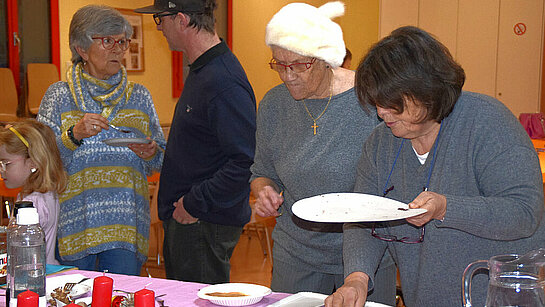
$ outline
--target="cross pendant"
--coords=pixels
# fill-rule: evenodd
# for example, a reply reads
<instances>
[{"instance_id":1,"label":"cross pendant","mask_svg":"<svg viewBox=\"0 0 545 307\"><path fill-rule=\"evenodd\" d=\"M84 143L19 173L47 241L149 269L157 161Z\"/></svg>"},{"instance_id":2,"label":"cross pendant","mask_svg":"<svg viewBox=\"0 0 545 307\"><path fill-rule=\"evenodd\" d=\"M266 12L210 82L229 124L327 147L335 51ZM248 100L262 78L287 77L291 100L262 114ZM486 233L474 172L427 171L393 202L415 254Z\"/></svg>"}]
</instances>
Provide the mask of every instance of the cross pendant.
<instances>
[{"instance_id":1,"label":"cross pendant","mask_svg":"<svg viewBox=\"0 0 545 307\"><path fill-rule=\"evenodd\" d=\"M316 121L314 121L313 125L310 127L313 128L314 132L314 135L318 134L317 133L317 128L320 126L316 125Z\"/></svg>"}]
</instances>

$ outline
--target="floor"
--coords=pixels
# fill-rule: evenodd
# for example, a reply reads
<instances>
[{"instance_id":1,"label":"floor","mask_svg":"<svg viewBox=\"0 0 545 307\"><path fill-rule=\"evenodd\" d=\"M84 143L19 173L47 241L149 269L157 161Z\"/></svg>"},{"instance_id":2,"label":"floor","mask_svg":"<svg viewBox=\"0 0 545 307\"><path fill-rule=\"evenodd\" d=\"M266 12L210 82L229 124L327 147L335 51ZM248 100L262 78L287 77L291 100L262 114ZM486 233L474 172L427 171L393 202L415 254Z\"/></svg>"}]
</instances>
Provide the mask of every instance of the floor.
<instances>
[{"instance_id":1,"label":"floor","mask_svg":"<svg viewBox=\"0 0 545 307\"><path fill-rule=\"evenodd\" d=\"M233 253L231 260L231 282L241 282L258 284L270 287L272 268L270 261L263 252L259 239L255 236L243 233ZM150 261L142 268L141 276L148 276L148 271L151 276L159 278L165 278L165 272L163 264L159 266L155 263Z\"/></svg>"}]
</instances>

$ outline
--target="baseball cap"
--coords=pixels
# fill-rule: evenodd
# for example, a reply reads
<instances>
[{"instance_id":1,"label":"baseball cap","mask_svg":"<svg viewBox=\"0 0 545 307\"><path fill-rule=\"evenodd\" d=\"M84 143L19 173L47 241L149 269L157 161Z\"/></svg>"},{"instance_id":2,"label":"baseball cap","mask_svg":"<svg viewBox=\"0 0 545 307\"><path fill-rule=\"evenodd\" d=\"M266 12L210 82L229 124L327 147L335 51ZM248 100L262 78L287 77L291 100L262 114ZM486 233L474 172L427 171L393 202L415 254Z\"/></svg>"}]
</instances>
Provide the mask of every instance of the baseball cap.
<instances>
[{"instance_id":1,"label":"baseball cap","mask_svg":"<svg viewBox=\"0 0 545 307\"><path fill-rule=\"evenodd\" d=\"M174 12L197 13L202 13L205 9L203 0L155 0L153 5L140 8L133 10L138 13L149 14L154 14L164 12Z\"/></svg>"}]
</instances>

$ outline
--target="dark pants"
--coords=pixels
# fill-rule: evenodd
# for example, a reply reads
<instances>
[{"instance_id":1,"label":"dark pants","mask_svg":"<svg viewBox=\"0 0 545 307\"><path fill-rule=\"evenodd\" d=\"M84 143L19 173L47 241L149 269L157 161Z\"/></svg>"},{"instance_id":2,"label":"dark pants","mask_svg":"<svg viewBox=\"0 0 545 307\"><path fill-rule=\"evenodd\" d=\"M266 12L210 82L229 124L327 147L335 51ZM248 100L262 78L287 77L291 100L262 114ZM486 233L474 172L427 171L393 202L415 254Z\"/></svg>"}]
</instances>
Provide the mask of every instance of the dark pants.
<instances>
[{"instance_id":1,"label":"dark pants","mask_svg":"<svg viewBox=\"0 0 545 307\"><path fill-rule=\"evenodd\" d=\"M166 278L171 279L212 284L229 282L230 264L230 258L242 232L243 227L213 224L202 221L191 224L180 224L171 218L163 223L165 238L164 236L163 254L165 261Z\"/></svg>"}]
</instances>

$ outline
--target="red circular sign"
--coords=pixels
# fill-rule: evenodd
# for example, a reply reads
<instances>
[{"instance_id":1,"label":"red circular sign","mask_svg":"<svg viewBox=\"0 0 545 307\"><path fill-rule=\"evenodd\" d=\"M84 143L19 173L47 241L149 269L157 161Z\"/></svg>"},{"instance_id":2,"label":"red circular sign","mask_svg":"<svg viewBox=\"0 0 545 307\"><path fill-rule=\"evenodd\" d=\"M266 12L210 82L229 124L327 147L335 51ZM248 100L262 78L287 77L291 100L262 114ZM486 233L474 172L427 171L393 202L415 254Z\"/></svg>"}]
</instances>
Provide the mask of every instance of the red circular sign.
<instances>
[{"instance_id":1,"label":"red circular sign","mask_svg":"<svg viewBox=\"0 0 545 307\"><path fill-rule=\"evenodd\" d=\"M526 30L526 25L523 23L517 23L514 27L514 33L519 36L525 34Z\"/></svg>"}]
</instances>

